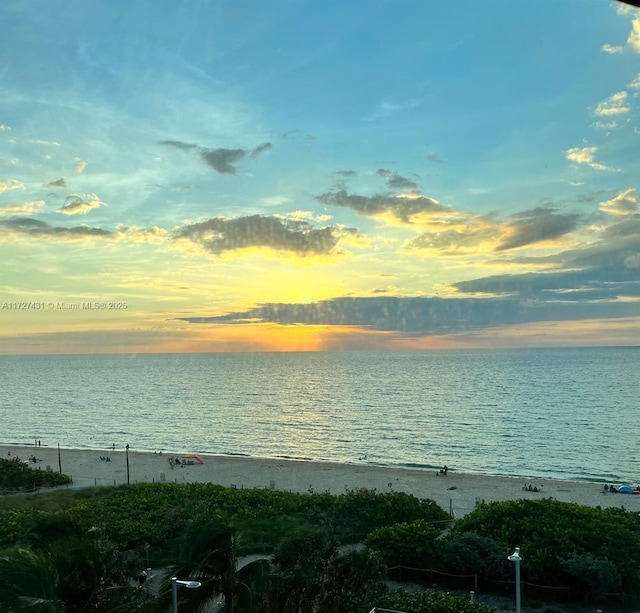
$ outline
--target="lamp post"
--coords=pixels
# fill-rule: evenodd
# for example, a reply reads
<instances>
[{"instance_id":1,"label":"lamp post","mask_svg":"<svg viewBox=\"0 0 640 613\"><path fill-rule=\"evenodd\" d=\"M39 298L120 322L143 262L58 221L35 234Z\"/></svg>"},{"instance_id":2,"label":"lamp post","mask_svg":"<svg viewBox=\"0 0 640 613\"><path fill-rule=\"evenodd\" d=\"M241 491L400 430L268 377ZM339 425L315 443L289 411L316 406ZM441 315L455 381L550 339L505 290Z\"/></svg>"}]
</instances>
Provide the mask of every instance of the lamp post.
<instances>
[{"instance_id":1,"label":"lamp post","mask_svg":"<svg viewBox=\"0 0 640 613\"><path fill-rule=\"evenodd\" d=\"M129 452L130 446L127 442L126 449L126 461L127 479L127 483L129 486L130 482L129 459Z\"/></svg>"},{"instance_id":2,"label":"lamp post","mask_svg":"<svg viewBox=\"0 0 640 613\"><path fill-rule=\"evenodd\" d=\"M520 569L520 564L522 559L520 555L520 548L516 546L514 553L507 557L508 560L515 563L516 587L516 613L521 613L521 592Z\"/></svg>"},{"instance_id":3,"label":"lamp post","mask_svg":"<svg viewBox=\"0 0 640 613\"><path fill-rule=\"evenodd\" d=\"M201 583L197 581L190 581L180 580L173 576L171 580L172 584L172 613L178 613L177 600L177 586L182 585L190 589L196 589L200 587Z\"/></svg>"}]
</instances>

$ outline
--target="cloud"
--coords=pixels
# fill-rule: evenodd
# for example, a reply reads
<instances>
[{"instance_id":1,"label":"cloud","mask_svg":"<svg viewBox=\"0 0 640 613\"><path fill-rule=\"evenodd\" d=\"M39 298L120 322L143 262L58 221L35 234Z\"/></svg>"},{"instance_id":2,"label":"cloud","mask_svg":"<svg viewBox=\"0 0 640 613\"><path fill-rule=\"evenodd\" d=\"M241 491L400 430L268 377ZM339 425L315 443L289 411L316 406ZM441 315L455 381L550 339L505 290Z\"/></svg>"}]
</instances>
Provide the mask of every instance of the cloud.
<instances>
[{"instance_id":1,"label":"cloud","mask_svg":"<svg viewBox=\"0 0 640 613\"><path fill-rule=\"evenodd\" d=\"M436 155L430 154L431 155L427 155L427 160L434 163L444 163L443 160Z\"/></svg>"},{"instance_id":2,"label":"cloud","mask_svg":"<svg viewBox=\"0 0 640 613\"><path fill-rule=\"evenodd\" d=\"M200 154L203 160L212 168L221 174L229 174L236 175L236 170L235 163L240 160L246 155L246 151L242 149L203 149Z\"/></svg>"},{"instance_id":3,"label":"cloud","mask_svg":"<svg viewBox=\"0 0 640 613\"><path fill-rule=\"evenodd\" d=\"M162 140L159 144L175 148L186 151L191 150L197 150L202 160L217 172L221 174L237 175L236 163L243 159L247 154L252 159L257 158L260 154L273 148L272 142L265 142L257 146L252 150L219 148L213 149L203 148L196 144L173 140Z\"/></svg>"},{"instance_id":4,"label":"cloud","mask_svg":"<svg viewBox=\"0 0 640 613\"><path fill-rule=\"evenodd\" d=\"M621 297L640 298L640 282L636 271L624 265L624 261L630 256L626 256L618 263L614 275L611 266L579 270L523 274L519 275L498 275L455 283L454 287L462 293L516 299L529 304L546 315L541 319L579 319L598 316L607 317L640 316L640 302L625 302ZM559 318L557 305L568 305L577 311L582 311L583 315L575 317L570 313L565 313Z\"/></svg>"},{"instance_id":5,"label":"cloud","mask_svg":"<svg viewBox=\"0 0 640 613\"><path fill-rule=\"evenodd\" d=\"M640 13L635 5L630 7L629 4L620 4L616 12L620 15L633 15L634 17L631 23L631 30L627 39L627 45L635 52L640 53Z\"/></svg>"},{"instance_id":6,"label":"cloud","mask_svg":"<svg viewBox=\"0 0 640 613\"><path fill-rule=\"evenodd\" d=\"M575 320L587 319L613 313L618 317L639 316L638 304L625 302L608 305L593 303L578 305L573 301L565 303L560 302L540 305L532 302L515 298L458 298L373 296L369 297L345 297L308 304L293 304L271 303L243 311L208 317L186 317L177 319L194 324L244 324L248 322L270 322L286 325L358 326L371 330L397 331L406 336L430 335L542 321Z\"/></svg>"},{"instance_id":7,"label":"cloud","mask_svg":"<svg viewBox=\"0 0 640 613\"><path fill-rule=\"evenodd\" d=\"M570 149L565 152L567 160L581 164L585 164L594 169L602 171L609 170L609 167L599 163L594 162L594 155L599 148L595 146L581 148L575 147Z\"/></svg>"},{"instance_id":8,"label":"cloud","mask_svg":"<svg viewBox=\"0 0 640 613\"><path fill-rule=\"evenodd\" d=\"M58 227L52 226L43 221L25 217L19 217L6 220L0 220L0 234L11 234L42 238L57 238L73 240L78 240L96 238L106 238L111 237L115 234L110 231L84 225L69 227Z\"/></svg>"},{"instance_id":9,"label":"cloud","mask_svg":"<svg viewBox=\"0 0 640 613\"><path fill-rule=\"evenodd\" d=\"M244 323L248 320L277 323L287 325L303 324L310 325L359 326L381 330L394 330L411 334L441 333L454 330L460 327L468 328L498 322L500 309L495 310L495 302L469 299L447 300L437 298L372 296L374 297L345 297L308 304L292 304L272 303L239 312L234 312L219 316L181 319L193 323ZM474 301L476 309L470 308Z\"/></svg>"},{"instance_id":10,"label":"cloud","mask_svg":"<svg viewBox=\"0 0 640 613\"><path fill-rule=\"evenodd\" d=\"M66 197L65 204L56 212L66 215L86 214L90 211L105 205L95 194L89 194L83 197L75 194L72 194Z\"/></svg>"},{"instance_id":11,"label":"cloud","mask_svg":"<svg viewBox=\"0 0 640 613\"><path fill-rule=\"evenodd\" d=\"M125 238L129 241L135 243L156 243L165 242L169 233L165 229L154 226L147 229L135 226L127 226L123 224L118 224L116 227L116 232L121 238Z\"/></svg>"},{"instance_id":12,"label":"cloud","mask_svg":"<svg viewBox=\"0 0 640 613\"><path fill-rule=\"evenodd\" d=\"M464 254L478 255L480 253L494 252L495 244L500 233L498 226L492 219L486 217L464 218L458 219L440 220L430 223L429 230L403 244L401 251L407 253L414 251L435 251L439 255L456 256Z\"/></svg>"},{"instance_id":13,"label":"cloud","mask_svg":"<svg viewBox=\"0 0 640 613\"><path fill-rule=\"evenodd\" d=\"M184 150L188 150L200 148L195 144L172 140L164 140L159 142L159 144L173 147L179 149Z\"/></svg>"},{"instance_id":14,"label":"cloud","mask_svg":"<svg viewBox=\"0 0 640 613\"><path fill-rule=\"evenodd\" d=\"M640 278L633 265L640 250L640 217L628 217L607 227L601 234L601 240L587 246L569 250L547 257L526 259L529 264L537 262L546 264L547 268L545 272L510 275L497 275L458 282L452 286L463 294L477 294L507 297L530 301L538 308L553 313L554 303L570 303L583 314L602 317L640 316ZM631 310L621 304L632 304Z\"/></svg>"},{"instance_id":15,"label":"cloud","mask_svg":"<svg viewBox=\"0 0 640 613\"><path fill-rule=\"evenodd\" d=\"M83 160L81 160L77 163L76 167L76 171L79 175L80 174L85 170L89 163Z\"/></svg>"},{"instance_id":16,"label":"cloud","mask_svg":"<svg viewBox=\"0 0 640 613\"><path fill-rule=\"evenodd\" d=\"M495 251L503 251L525 246L558 238L576 229L578 225L579 215L575 214L559 214L548 208L541 207L533 210L517 214L511 217L506 225L504 234Z\"/></svg>"},{"instance_id":17,"label":"cloud","mask_svg":"<svg viewBox=\"0 0 640 613\"><path fill-rule=\"evenodd\" d=\"M640 53L640 16L632 20L632 29L627 40L627 43L635 52Z\"/></svg>"},{"instance_id":18,"label":"cloud","mask_svg":"<svg viewBox=\"0 0 640 613\"><path fill-rule=\"evenodd\" d=\"M11 129L12 128L4 124L0 124L0 132L5 131L10 131Z\"/></svg>"},{"instance_id":19,"label":"cloud","mask_svg":"<svg viewBox=\"0 0 640 613\"><path fill-rule=\"evenodd\" d=\"M37 139L36 139L28 141L32 144L45 145L61 146L60 145L60 143L56 141L49 141Z\"/></svg>"},{"instance_id":20,"label":"cloud","mask_svg":"<svg viewBox=\"0 0 640 613\"><path fill-rule=\"evenodd\" d=\"M315 217L313 211L305 211L299 210L291 212L288 216L289 219L298 220L305 220L303 221L311 220Z\"/></svg>"},{"instance_id":21,"label":"cloud","mask_svg":"<svg viewBox=\"0 0 640 613\"><path fill-rule=\"evenodd\" d=\"M363 121L372 122L387 117L390 115L406 110L412 109L418 106L419 102L416 100L410 100L403 103L396 103L388 101L383 101L376 110L366 116L362 117Z\"/></svg>"},{"instance_id":22,"label":"cloud","mask_svg":"<svg viewBox=\"0 0 640 613\"><path fill-rule=\"evenodd\" d=\"M386 184L390 189L406 191L416 191L419 189L419 185L415 182L396 173L392 173L388 170L380 168L376 174L385 178Z\"/></svg>"},{"instance_id":23,"label":"cloud","mask_svg":"<svg viewBox=\"0 0 640 613\"><path fill-rule=\"evenodd\" d=\"M300 256L333 254L340 239L349 235L357 235L356 230L334 226L328 226L318 229L304 220L294 219L287 220L279 218L256 215L247 217L229 218L216 217L204 221L186 225L175 229L173 235L175 241L187 240L198 245L209 253L220 255L226 252L251 248L266 248L276 251L290 252Z\"/></svg>"},{"instance_id":24,"label":"cloud","mask_svg":"<svg viewBox=\"0 0 640 613\"><path fill-rule=\"evenodd\" d=\"M602 212L617 216L625 216L635 214L640 211L640 203L635 189L628 189L610 200L601 202L599 207Z\"/></svg>"},{"instance_id":25,"label":"cloud","mask_svg":"<svg viewBox=\"0 0 640 613\"><path fill-rule=\"evenodd\" d=\"M594 128L599 129L612 130L618 128L619 126L618 122L614 121L607 121L605 122L601 121L597 121L590 125Z\"/></svg>"},{"instance_id":26,"label":"cloud","mask_svg":"<svg viewBox=\"0 0 640 613\"><path fill-rule=\"evenodd\" d=\"M625 47L621 46L613 46L607 43L607 44L602 45L601 50L606 53L611 54L618 54L623 52Z\"/></svg>"},{"instance_id":27,"label":"cloud","mask_svg":"<svg viewBox=\"0 0 640 613\"><path fill-rule=\"evenodd\" d=\"M20 181L12 179L0 179L0 193L17 189L24 189L24 184Z\"/></svg>"},{"instance_id":28,"label":"cloud","mask_svg":"<svg viewBox=\"0 0 640 613\"><path fill-rule=\"evenodd\" d=\"M58 179L45 182L44 185L46 187L65 187L67 186L66 181L64 177L62 177Z\"/></svg>"},{"instance_id":29,"label":"cloud","mask_svg":"<svg viewBox=\"0 0 640 613\"><path fill-rule=\"evenodd\" d=\"M627 87L631 89L640 89L640 72L628 85Z\"/></svg>"},{"instance_id":30,"label":"cloud","mask_svg":"<svg viewBox=\"0 0 640 613\"><path fill-rule=\"evenodd\" d=\"M271 196L265 197L260 199L260 203L270 207L274 206L278 206L289 203L291 199L287 196Z\"/></svg>"},{"instance_id":31,"label":"cloud","mask_svg":"<svg viewBox=\"0 0 640 613\"><path fill-rule=\"evenodd\" d=\"M629 3L622 3L627 1L625 0L621 0L617 6L616 13L619 15L628 15L633 14L638 10Z\"/></svg>"},{"instance_id":32,"label":"cloud","mask_svg":"<svg viewBox=\"0 0 640 613\"><path fill-rule=\"evenodd\" d=\"M35 214L41 211L46 205L45 201L37 201L27 202L11 205L7 205L0 207L0 216L22 216Z\"/></svg>"},{"instance_id":33,"label":"cloud","mask_svg":"<svg viewBox=\"0 0 640 613\"><path fill-rule=\"evenodd\" d=\"M357 172L354 170L341 170L334 173L337 175L346 178L353 177L357 176Z\"/></svg>"},{"instance_id":34,"label":"cloud","mask_svg":"<svg viewBox=\"0 0 640 613\"><path fill-rule=\"evenodd\" d=\"M452 214L452 210L442 205L436 200L420 195L376 195L369 197L354 194L350 194L345 190L338 190L317 196L316 199L323 204L350 208L363 215L372 217L384 215L388 215L406 224L411 224L414 217L421 215L434 215L444 213Z\"/></svg>"},{"instance_id":35,"label":"cloud","mask_svg":"<svg viewBox=\"0 0 640 613\"><path fill-rule=\"evenodd\" d=\"M572 213L559 213L548 207L540 207L535 209L513 215L502 221L492 216L464 216L444 220L440 219L430 224L430 230L407 242L403 247L403 251L408 252L418 250L436 251L440 255L447 255L451 256L489 254L502 252L558 240L575 230L579 225L580 215Z\"/></svg>"},{"instance_id":36,"label":"cloud","mask_svg":"<svg viewBox=\"0 0 640 613\"><path fill-rule=\"evenodd\" d=\"M627 249L630 241L635 241L639 250L640 248L640 216L636 215L622 216L622 218L616 221L602 230L601 235L602 239L612 246L618 246L618 249Z\"/></svg>"},{"instance_id":37,"label":"cloud","mask_svg":"<svg viewBox=\"0 0 640 613\"><path fill-rule=\"evenodd\" d=\"M268 142L264 142L253 149L250 155L250 158L254 159L258 157L262 153L269 150L273 149L272 143Z\"/></svg>"},{"instance_id":38,"label":"cloud","mask_svg":"<svg viewBox=\"0 0 640 613\"><path fill-rule=\"evenodd\" d=\"M599 149L596 147L583 147L582 149L579 147L573 147L572 149L568 149L565 153L567 154L567 159L573 162L577 162L579 164L588 164L592 162L594 153Z\"/></svg>"},{"instance_id":39,"label":"cloud","mask_svg":"<svg viewBox=\"0 0 640 613\"><path fill-rule=\"evenodd\" d=\"M141 243L146 242L157 243L166 241L168 233L163 228L153 227L146 229L133 226L117 225L115 232L83 224L70 227L53 226L43 221L28 217L14 217L4 220L0 218L0 238L5 237L25 236L34 239L56 239L66 241L101 239L108 239L112 241L127 241L135 243ZM24 203L34 205L34 213L38 207L39 203Z\"/></svg>"},{"instance_id":40,"label":"cloud","mask_svg":"<svg viewBox=\"0 0 640 613\"><path fill-rule=\"evenodd\" d=\"M622 114L629 113L630 108L624 104L627 104L627 91L621 91L612 95L604 101L599 104L594 111L595 115L607 117Z\"/></svg>"}]
</instances>

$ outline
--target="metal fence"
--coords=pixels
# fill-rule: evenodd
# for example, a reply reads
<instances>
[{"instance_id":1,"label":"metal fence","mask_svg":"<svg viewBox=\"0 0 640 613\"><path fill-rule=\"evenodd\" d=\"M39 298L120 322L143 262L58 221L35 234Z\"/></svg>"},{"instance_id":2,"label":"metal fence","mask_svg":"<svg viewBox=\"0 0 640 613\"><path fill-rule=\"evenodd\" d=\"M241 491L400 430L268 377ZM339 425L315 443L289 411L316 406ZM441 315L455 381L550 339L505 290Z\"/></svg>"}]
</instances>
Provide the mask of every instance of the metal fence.
<instances>
[{"instance_id":1,"label":"metal fence","mask_svg":"<svg viewBox=\"0 0 640 613\"><path fill-rule=\"evenodd\" d=\"M425 585L437 585L450 588L465 590L479 595L479 589L483 588L488 593L500 592L513 593L515 589L515 581L492 579L485 577L481 578L476 574L458 574L445 572L434 569L417 568L400 565L388 569L390 574L399 582L413 582ZM570 602L572 594L569 586L550 586L521 581L520 585L523 592L526 590L527 597L548 601Z\"/></svg>"},{"instance_id":2,"label":"metal fence","mask_svg":"<svg viewBox=\"0 0 640 613\"><path fill-rule=\"evenodd\" d=\"M400 583L414 583L424 586L436 586L450 589L467 591L482 599L482 594L493 595L500 593L510 595L515 593L516 580L504 580L480 577L476 574L459 574L449 573L433 569L416 568L400 565L389 568L389 574ZM578 593L569 586L556 586L544 585L526 581L520 581L521 595L531 601L535 600L544 602L571 603L582 601L584 597L583 593ZM610 604L617 607L626 607L639 604L637 598L626 593L601 593L596 596L596 602ZM377 612L385 609L376 609Z\"/></svg>"}]
</instances>

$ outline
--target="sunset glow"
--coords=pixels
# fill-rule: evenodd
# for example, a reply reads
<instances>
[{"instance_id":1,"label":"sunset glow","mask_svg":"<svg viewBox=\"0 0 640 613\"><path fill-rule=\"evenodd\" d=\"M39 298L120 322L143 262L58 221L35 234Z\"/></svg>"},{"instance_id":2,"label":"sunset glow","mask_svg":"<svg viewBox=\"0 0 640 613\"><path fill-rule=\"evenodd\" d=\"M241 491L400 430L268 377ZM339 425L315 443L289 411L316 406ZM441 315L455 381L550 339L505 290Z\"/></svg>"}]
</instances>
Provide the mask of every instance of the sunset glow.
<instances>
[{"instance_id":1,"label":"sunset glow","mask_svg":"<svg viewBox=\"0 0 640 613\"><path fill-rule=\"evenodd\" d=\"M0 353L122 353L432 349L640 344L640 12L618 2L513 2L403 3L401 12L393 3L221 2L122 3L103 0L81 2L5 0L0 6L2 69L0 115Z\"/></svg>"}]
</instances>

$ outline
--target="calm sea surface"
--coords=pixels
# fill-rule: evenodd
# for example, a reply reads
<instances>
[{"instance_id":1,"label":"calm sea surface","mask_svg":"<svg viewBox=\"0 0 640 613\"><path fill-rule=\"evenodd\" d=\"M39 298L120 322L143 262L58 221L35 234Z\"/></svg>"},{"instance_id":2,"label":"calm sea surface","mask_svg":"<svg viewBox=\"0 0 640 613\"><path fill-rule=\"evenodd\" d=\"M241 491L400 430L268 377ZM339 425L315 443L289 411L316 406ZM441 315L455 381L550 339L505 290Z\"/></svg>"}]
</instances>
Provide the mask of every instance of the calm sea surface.
<instances>
[{"instance_id":1,"label":"calm sea surface","mask_svg":"<svg viewBox=\"0 0 640 613\"><path fill-rule=\"evenodd\" d=\"M114 443L119 449L129 442L133 449L204 452L402 466L434 469L444 464L463 472L602 481L640 481L640 348L468 351L121 355L67 356L0 356L0 443L27 444L39 438L43 445L103 449Z\"/></svg>"}]
</instances>

